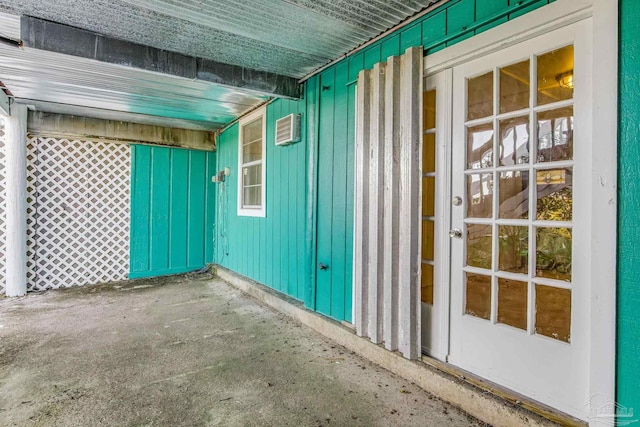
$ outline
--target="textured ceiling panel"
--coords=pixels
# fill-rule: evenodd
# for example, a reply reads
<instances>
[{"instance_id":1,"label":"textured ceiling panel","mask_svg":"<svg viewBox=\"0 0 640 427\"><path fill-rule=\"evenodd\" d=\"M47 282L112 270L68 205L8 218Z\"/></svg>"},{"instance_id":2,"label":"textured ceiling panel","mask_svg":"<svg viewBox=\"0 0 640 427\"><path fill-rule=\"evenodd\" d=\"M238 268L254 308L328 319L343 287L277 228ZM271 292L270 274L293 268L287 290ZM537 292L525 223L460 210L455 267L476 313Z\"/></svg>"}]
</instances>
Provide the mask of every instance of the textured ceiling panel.
<instances>
[{"instance_id":1,"label":"textured ceiling panel","mask_svg":"<svg viewBox=\"0 0 640 427\"><path fill-rule=\"evenodd\" d=\"M20 49L0 44L0 79L16 98L27 100L35 100L58 104L83 106L92 108L141 114L193 121L211 129L219 128L236 118L241 114L265 101L266 98L202 81L196 81L114 65L28 48Z\"/></svg>"},{"instance_id":2,"label":"textured ceiling panel","mask_svg":"<svg viewBox=\"0 0 640 427\"><path fill-rule=\"evenodd\" d=\"M297 78L302 77L345 54L433 4L437 0L0 0L0 36L17 40L20 36L20 15L26 15L80 28L110 37L187 55ZM169 76L101 62L27 48L21 49L0 44L0 79L15 97L50 110L59 105L61 112L85 108L95 117L111 118L129 114L132 122L147 117L154 122L165 117L176 123L193 123L198 128L214 129L223 126L267 99L254 94L201 81Z\"/></svg>"},{"instance_id":3,"label":"textured ceiling panel","mask_svg":"<svg viewBox=\"0 0 640 427\"><path fill-rule=\"evenodd\" d=\"M113 37L159 48L222 62L294 77L301 77L346 53L430 5L432 0L165 0L0 0L0 11L18 15L29 15L89 30Z\"/></svg>"}]
</instances>

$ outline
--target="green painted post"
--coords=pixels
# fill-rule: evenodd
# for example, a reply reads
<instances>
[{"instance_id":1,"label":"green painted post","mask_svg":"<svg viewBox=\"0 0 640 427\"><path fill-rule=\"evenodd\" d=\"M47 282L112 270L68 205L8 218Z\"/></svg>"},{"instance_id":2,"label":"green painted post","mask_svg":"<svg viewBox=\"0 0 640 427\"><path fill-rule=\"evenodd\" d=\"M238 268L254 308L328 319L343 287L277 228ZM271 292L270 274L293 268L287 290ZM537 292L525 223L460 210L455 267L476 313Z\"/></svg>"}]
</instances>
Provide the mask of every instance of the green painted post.
<instances>
[{"instance_id":1,"label":"green painted post","mask_svg":"<svg viewBox=\"0 0 640 427\"><path fill-rule=\"evenodd\" d=\"M618 318L617 345L617 399L619 404L640 412L640 319L637 314L640 303L640 247L638 243L640 239L640 109L640 39L640 3L636 0L620 0L620 57L619 100L619 138L618 157L619 161L618 178L619 185L618 204L618 303L617 314Z\"/></svg>"}]
</instances>

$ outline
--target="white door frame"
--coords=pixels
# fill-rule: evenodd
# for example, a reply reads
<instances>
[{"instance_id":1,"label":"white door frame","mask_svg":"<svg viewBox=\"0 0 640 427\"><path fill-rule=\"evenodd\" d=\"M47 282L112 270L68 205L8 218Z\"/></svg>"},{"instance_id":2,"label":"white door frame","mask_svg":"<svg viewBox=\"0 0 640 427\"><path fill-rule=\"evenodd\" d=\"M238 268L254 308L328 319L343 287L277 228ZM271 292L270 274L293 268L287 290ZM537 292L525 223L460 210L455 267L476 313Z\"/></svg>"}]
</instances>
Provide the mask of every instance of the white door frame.
<instances>
[{"instance_id":1,"label":"white door frame","mask_svg":"<svg viewBox=\"0 0 640 427\"><path fill-rule=\"evenodd\" d=\"M590 406L590 414L615 400L616 257L617 237L617 147L618 28L618 2L610 0L556 0L555 2L429 56L425 60L424 76L428 76L551 31L588 18L593 18L591 68L593 85L590 89L593 117L590 130L594 142L588 161L582 167L591 171L591 181L582 185L588 186L590 191L590 215L589 228L591 233L590 258L599 261L591 263L590 272L592 285L589 290L589 313L590 321L588 333L590 338L589 359L589 395L585 404ZM611 425L613 414L599 414L598 418L592 417L589 421L590 425ZM450 194L439 201L450 206Z\"/></svg>"},{"instance_id":2,"label":"white door frame","mask_svg":"<svg viewBox=\"0 0 640 427\"><path fill-rule=\"evenodd\" d=\"M436 178L435 196L434 259L434 284L433 305L429 307L422 303L421 317L423 334L428 331L430 342L422 341L423 350L431 357L445 362L449 353L449 326L450 294L449 290L450 276L450 241L448 237L448 233L451 227L451 211L450 207L451 187L451 138L452 125L451 121L452 97L452 69L446 69L428 77L424 77L423 91L436 90L436 158L435 162Z\"/></svg>"}]
</instances>

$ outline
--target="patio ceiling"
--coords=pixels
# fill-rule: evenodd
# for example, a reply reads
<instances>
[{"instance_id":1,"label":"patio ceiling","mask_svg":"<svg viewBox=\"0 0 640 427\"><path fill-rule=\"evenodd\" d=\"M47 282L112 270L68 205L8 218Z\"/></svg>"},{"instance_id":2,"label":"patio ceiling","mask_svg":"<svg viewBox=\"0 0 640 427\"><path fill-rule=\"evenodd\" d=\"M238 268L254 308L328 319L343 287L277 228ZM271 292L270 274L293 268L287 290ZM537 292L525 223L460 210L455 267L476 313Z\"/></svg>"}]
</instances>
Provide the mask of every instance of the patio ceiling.
<instances>
[{"instance_id":1,"label":"patio ceiling","mask_svg":"<svg viewBox=\"0 0 640 427\"><path fill-rule=\"evenodd\" d=\"M236 66L239 73L262 72L281 79L298 79L343 55L436 2L432 0L175 0L50 0L0 0L0 36L17 40L24 39L24 28L20 28L20 16L27 16L63 24L109 40L180 55L198 61L206 60ZM42 110L89 106L93 115L100 110L164 117L193 123L199 127L218 128L272 96L281 96L279 91L263 92L180 76L163 74L120 64L100 62L100 58L88 55L84 57L66 55L67 50L25 48L21 50L7 45L0 45L0 79L16 98L30 101ZM66 47L78 41L61 38Z\"/></svg>"}]
</instances>

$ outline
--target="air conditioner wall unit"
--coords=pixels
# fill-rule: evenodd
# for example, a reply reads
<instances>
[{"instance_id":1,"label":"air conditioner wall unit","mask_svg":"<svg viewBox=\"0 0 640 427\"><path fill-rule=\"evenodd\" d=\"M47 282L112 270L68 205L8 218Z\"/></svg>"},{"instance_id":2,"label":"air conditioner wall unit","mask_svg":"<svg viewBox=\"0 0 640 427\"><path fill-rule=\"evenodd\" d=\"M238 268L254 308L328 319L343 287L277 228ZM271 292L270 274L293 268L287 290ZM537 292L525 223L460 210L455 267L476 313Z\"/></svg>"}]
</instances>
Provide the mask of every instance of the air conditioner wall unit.
<instances>
[{"instance_id":1,"label":"air conditioner wall unit","mask_svg":"<svg viewBox=\"0 0 640 427\"><path fill-rule=\"evenodd\" d=\"M288 145L300 141L301 137L300 133L301 121L301 114L290 114L276 121L275 138L275 144L279 146Z\"/></svg>"}]
</instances>

